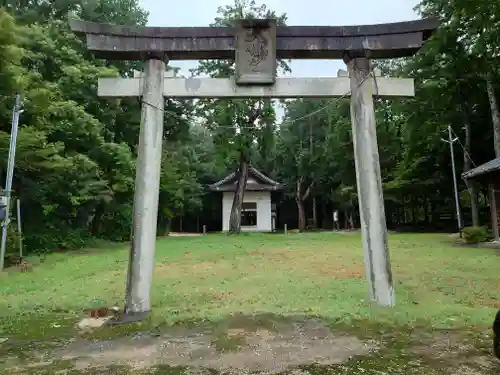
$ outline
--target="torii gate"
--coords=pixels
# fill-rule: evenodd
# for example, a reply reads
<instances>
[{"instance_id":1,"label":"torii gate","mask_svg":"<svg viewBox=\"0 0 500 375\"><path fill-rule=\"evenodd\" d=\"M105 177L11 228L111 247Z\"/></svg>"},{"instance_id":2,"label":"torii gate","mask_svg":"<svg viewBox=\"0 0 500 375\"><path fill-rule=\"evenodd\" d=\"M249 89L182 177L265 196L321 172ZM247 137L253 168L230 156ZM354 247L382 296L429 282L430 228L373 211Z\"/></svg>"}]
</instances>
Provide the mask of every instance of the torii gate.
<instances>
[{"instance_id":1,"label":"torii gate","mask_svg":"<svg viewBox=\"0 0 500 375\"><path fill-rule=\"evenodd\" d=\"M141 320L150 313L152 280L156 239L159 188L162 146L164 97L191 98L217 97L222 98L254 97L295 98L301 97L318 98L338 97L351 93L351 115L357 183L366 271L370 297L380 305L394 306L394 289L388 251L387 233L377 140L373 96L395 97L414 96L413 80L380 77L372 73L369 59L402 57L414 55L439 25L435 18L388 24L357 26L301 26L277 27L275 20L241 20L235 28L217 27L136 27L108 25L74 20L70 21L72 31L86 35L87 47L96 57L112 60L146 60L144 72L131 78L103 78L99 80L98 95L105 97L142 96L142 113L138 152L134 202L133 230L125 310L125 321ZM340 72L337 78L276 78L277 58L290 59L344 59L349 72ZM234 78L175 78L174 74L165 71L167 60L236 59L236 73Z\"/></svg>"}]
</instances>

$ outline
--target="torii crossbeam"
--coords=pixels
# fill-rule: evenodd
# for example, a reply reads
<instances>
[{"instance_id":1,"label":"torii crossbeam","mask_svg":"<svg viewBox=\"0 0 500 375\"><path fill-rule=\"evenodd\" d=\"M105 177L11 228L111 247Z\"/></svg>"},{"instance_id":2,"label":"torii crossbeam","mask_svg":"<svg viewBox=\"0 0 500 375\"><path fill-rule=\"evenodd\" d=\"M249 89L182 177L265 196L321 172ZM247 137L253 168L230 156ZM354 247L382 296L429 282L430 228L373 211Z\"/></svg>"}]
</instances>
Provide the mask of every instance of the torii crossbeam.
<instances>
[{"instance_id":1,"label":"torii crossbeam","mask_svg":"<svg viewBox=\"0 0 500 375\"><path fill-rule=\"evenodd\" d=\"M338 71L338 78L329 77L299 78L277 78L275 85L263 86L250 85L242 86L237 85L234 79L228 78L174 78L169 71L164 74L165 83L163 87L163 96L169 98L279 98L329 98L346 96L350 91L350 79L346 72ZM141 97L143 90L143 78L137 76L133 78L99 78L98 87L98 96L103 97ZM414 79L402 78L389 78L376 75L371 79L374 90L373 95L383 97L409 97L414 96Z\"/></svg>"},{"instance_id":2,"label":"torii crossbeam","mask_svg":"<svg viewBox=\"0 0 500 375\"><path fill-rule=\"evenodd\" d=\"M379 304L385 306L394 306L394 290L388 250L387 234L377 141L373 96L414 96L413 80L381 77L371 71L370 58L393 58L414 55L439 25L435 18L416 21L376 25L329 27L303 26L277 27L274 20L241 20L235 28L200 27L163 28L116 26L71 20L72 31L86 36L87 46L97 57L113 60L146 60L144 74L127 79L105 78L99 80L99 95L106 97L129 96L142 96L142 120L139 141L134 204L134 222L125 314L130 319L141 319L149 314L155 250L163 124L164 97L192 98L211 97L227 98L250 97L267 97L286 98L309 97L322 98L351 95L351 113L358 193L367 279L371 298ZM276 58L307 59L343 59L349 69L335 78L276 78ZM178 78L166 71L165 60L236 59L236 73L234 79Z\"/></svg>"}]
</instances>

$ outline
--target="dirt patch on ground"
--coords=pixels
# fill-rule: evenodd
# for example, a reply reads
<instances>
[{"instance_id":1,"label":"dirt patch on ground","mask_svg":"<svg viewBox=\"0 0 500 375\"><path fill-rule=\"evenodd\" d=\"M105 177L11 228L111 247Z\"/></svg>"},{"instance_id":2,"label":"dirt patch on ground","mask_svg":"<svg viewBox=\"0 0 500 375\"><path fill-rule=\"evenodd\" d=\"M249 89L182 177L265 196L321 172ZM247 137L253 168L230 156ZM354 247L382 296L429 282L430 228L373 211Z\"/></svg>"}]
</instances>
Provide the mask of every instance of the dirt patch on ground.
<instances>
[{"instance_id":1,"label":"dirt patch on ground","mask_svg":"<svg viewBox=\"0 0 500 375\"><path fill-rule=\"evenodd\" d=\"M289 366L306 365L315 363L327 365L343 362L355 355L367 354L377 346L374 342L369 344L351 336L336 336L322 323L315 321L308 321L289 325L274 336L264 329L254 332L233 328L227 332L228 339L232 338L236 335L244 340L236 340L236 347L232 348L230 339L226 347L218 348L213 334L193 331L187 336L178 336L166 334L156 338L144 337L107 342L93 343L79 341L71 344L56 355L64 360L75 360L77 368L117 365L125 365L137 369L146 368L160 365L202 367L220 371L240 369L270 373L278 373L286 370Z\"/></svg>"},{"instance_id":2,"label":"dirt patch on ground","mask_svg":"<svg viewBox=\"0 0 500 375\"><path fill-rule=\"evenodd\" d=\"M279 332L263 327L231 327L220 331L196 329L167 332L157 337L140 335L130 338L121 338L111 341L90 341L78 339L61 348L43 354L43 364L50 360L57 361L71 361L77 370L115 366L126 366L139 370L163 365L174 366L189 366L195 368L205 368L223 372L238 369L252 372L281 373L291 366L319 364L324 365L338 364L344 362L357 355L366 355L378 348L380 343L361 340L354 336L334 334L325 324L318 320L309 319L280 324Z\"/></svg>"},{"instance_id":3,"label":"dirt patch on ground","mask_svg":"<svg viewBox=\"0 0 500 375\"><path fill-rule=\"evenodd\" d=\"M471 351L475 347L472 342L464 340L462 336L455 332L447 331L437 331L430 336L424 337L416 334L412 335L412 339L415 343L422 339L425 342L418 343L412 346L411 351L417 355L422 355L427 357L431 357L436 359L458 355Z\"/></svg>"},{"instance_id":4,"label":"dirt patch on ground","mask_svg":"<svg viewBox=\"0 0 500 375\"><path fill-rule=\"evenodd\" d=\"M426 358L428 362L445 369L452 368L455 374L467 375L492 374L500 371L500 365L493 356L490 348L491 344L491 337L488 335L472 337L465 337L457 332L449 331L436 331L431 334L422 335L421 333L413 334L411 338L413 343L409 348L409 352L417 357Z\"/></svg>"},{"instance_id":5,"label":"dirt patch on ground","mask_svg":"<svg viewBox=\"0 0 500 375\"><path fill-rule=\"evenodd\" d=\"M19 359L12 355L0 360L0 372L16 374L106 374L127 375L136 374L215 375L257 374L330 375L350 375L356 373L371 375L416 374L437 375L497 375L500 367L484 344L491 340L488 336L472 338L455 331L419 332L389 335L374 332L368 335L372 339L361 339L339 327L331 329L329 324L317 319L307 318L286 319L266 316L256 317L235 316L215 325L209 323L191 328L177 326L155 334L137 334L133 337L99 340L74 339L64 345L47 349L30 349L30 359L21 363ZM51 370L62 364L69 372Z\"/></svg>"}]
</instances>

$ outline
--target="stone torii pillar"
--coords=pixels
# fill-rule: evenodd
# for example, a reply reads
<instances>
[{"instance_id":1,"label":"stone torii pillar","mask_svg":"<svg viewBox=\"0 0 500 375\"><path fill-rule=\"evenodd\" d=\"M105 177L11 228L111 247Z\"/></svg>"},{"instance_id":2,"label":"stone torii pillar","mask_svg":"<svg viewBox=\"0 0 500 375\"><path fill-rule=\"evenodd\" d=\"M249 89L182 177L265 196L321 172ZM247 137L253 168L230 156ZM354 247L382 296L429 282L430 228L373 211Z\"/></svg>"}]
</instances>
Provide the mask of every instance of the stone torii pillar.
<instances>
[{"instance_id":1,"label":"stone torii pillar","mask_svg":"<svg viewBox=\"0 0 500 375\"><path fill-rule=\"evenodd\" d=\"M126 290L126 301L124 315L124 320L142 320L151 312L151 293L153 272L154 268L160 181L163 135L164 109L164 99L163 94L165 69L166 65L161 56L154 56L146 61L142 81L141 94L142 98L141 121L136 169L131 247Z\"/></svg>"},{"instance_id":2,"label":"stone torii pillar","mask_svg":"<svg viewBox=\"0 0 500 375\"><path fill-rule=\"evenodd\" d=\"M370 60L366 58L350 58L347 54L343 57L349 71L342 74L350 77L351 97L351 121L355 161L358 198L365 263L365 270L371 299L384 306L395 306L395 296L391 266L389 256L387 230L379 157L373 96L378 94L377 80L380 80L380 72L371 70Z\"/></svg>"}]
</instances>

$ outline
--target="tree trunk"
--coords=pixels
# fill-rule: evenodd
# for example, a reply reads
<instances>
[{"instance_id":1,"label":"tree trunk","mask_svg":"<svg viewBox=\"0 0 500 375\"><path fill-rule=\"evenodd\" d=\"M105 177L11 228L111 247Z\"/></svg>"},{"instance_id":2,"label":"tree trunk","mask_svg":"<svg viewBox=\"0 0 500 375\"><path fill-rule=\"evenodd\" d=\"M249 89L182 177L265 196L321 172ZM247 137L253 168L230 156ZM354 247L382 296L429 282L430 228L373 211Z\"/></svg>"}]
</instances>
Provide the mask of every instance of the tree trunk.
<instances>
[{"instance_id":1,"label":"tree trunk","mask_svg":"<svg viewBox=\"0 0 500 375\"><path fill-rule=\"evenodd\" d=\"M407 210L406 201L406 197L403 197L403 203L402 207L403 213L403 223L405 226L408 222L407 217Z\"/></svg>"},{"instance_id":2,"label":"tree trunk","mask_svg":"<svg viewBox=\"0 0 500 375\"><path fill-rule=\"evenodd\" d=\"M172 222L173 219L169 218L168 217L165 224L164 235L164 236L168 236L171 230L171 226Z\"/></svg>"},{"instance_id":3,"label":"tree trunk","mask_svg":"<svg viewBox=\"0 0 500 375\"><path fill-rule=\"evenodd\" d=\"M411 215L412 225L415 226L416 226L418 221L417 216L417 211L416 207L417 203L415 198L411 196L410 201L410 205Z\"/></svg>"},{"instance_id":4,"label":"tree trunk","mask_svg":"<svg viewBox=\"0 0 500 375\"><path fill-rule=\"evenodd\" d=\"M495 94L495 91L493 82L493 78L490 73L486 78L487 93L490 105L493 126L494 144L494 148L496 157L500 157L500 112Z\"/></svg>"},{"instance_id":5,"label":"tree trunk","mask_svg":"<svg viewBox=\"0 0 500 375\"><path fill-rule=\"evenodd\" d=\"M328 209L329 207L325 204L320 204L321 210L321 228L324 229L328 227ZM319 202L321 203L321 201Z\"/></svg>"},{"instance_id":6,"label":"tree trunk","mask_svg":"<svg viewBox=\"0 0 500 375\"><path fill-rule=\"evenodd\" d=\"M238 178L237 185L233 201L230 218L229 227L229 233L234 233L239 234L241 230L241 213L243 200L247 182L249 166L248 161L243 152L240 158L240 163L238 171Z\"/></svg>"},{"instance_id":7,"label":"tree trunk","mask_svg":"<svg viewBox=\"0 0 500 375\"><path fill-rule=\"evenodd\" d=\"M240 157L237 186L234 197L231 212L229 226L229 233L234 233L239 234L241 230L241 217L242 205L248 177L250 159L251 145L246 143L240 150ZM258 108L254 108L249 115L247 126L254 126L256 121L262 114L262 101L259 101Z\"/></svg>"},{"instance_id":8,"label":"tree trunk","mask_svg":"<svg viewBox=\"0 0 500 375\"><path fill-rule=\"evenodd\" d=\"M298 214L298 219L299 231L302 232L306 229L306 221L304 205L304 201L307 199L311 192L314 182L309 185L304 194L302 194L302 189L305 178L303 177L298 177L296 184L296 194L295 199L297 204Z\"/></svg>"},{"instance_id":9,"label":"tree trunk","mask_svg":"<svg viewBox=\"0 0 500 375\"><path fill-rule=\"evenodd\" d=\"M350 230L354 230L354 228L355 230L354 225L353 210L349 210L348 216L349 228Z\"/></svg>"},{"instance_id":10,"label":"tree trunk","mask_svg":"<svg viewBox=\"0 0 500 375\"><path fill-rule=\"evenodd\" d=\"M304 205L302 200L298 199L296 199L297 206L298 212L298 221L299 231L302 232L305 230L306 226L306 221Z\"/></svg>"},{"instance_id":11,"label":"tree trunk","mask_svg":"<svg viewBox=\"0 0 500 375\"><path fill-rule=\"evenodd\" d=\"M425 196L424 199L424 213L425 221L426 225L429 225L430 221L429 206L430 205L429 201Z\"/></svg>"},{"instance_id":12,"label":"tree trunk","mask_svg":"<svg viewBox=\"0 0 500 375\"><path fill-rule=\"evenodd\" d=\"M317 204L316 197L313 197L312 200L313 218L313 228L316 229L318 228L317 208Z\"/></svg>"},{"instance_id":13,"label":"tree trunk","mask_svg":"<svg viewBox=\"0 0 500 375\"><path fill-rule=\"evenodd\" d=\"M93 217L91 219L88 226L92 235L97 236L101 235L101 224L105 209L103 203L99 204L98 204L94 211Z\"/></svg>"}]
</instances>

